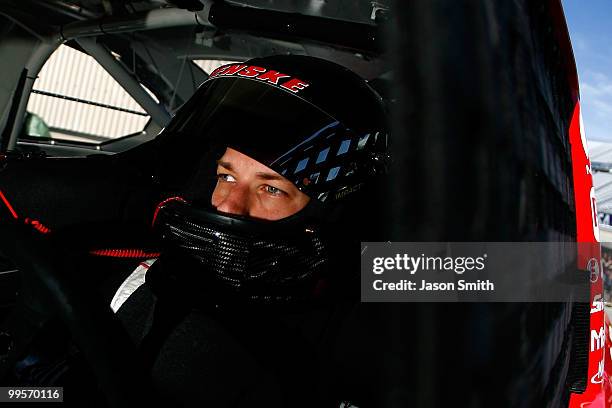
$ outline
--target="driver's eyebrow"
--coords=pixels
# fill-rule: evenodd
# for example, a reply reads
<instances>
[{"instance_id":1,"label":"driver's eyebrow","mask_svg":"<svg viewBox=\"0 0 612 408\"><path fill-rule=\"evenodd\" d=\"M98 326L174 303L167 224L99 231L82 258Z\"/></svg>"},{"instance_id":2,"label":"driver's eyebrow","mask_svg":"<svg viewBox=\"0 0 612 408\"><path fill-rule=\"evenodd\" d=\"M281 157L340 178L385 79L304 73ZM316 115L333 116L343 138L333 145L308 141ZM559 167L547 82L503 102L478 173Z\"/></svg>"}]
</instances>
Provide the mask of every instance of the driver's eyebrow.
<instances>
[{"instance_id":1,"label":"driver's eyebrow","mask_svg":"<svg viewBox=\"0 0 612 408\"><path fill-rule=\"evenodd\" d=\"M265 180L270 180L287 181L286 178L278 174L266 172L258 172L255 174L257 178ZM217 164L222 167L229 171L234 171L234 169L231 163L229 162L224 161L220 160L217 160Z\"/></svg>"},{"instance_id":2,"label":"driver's eyebrow","mask_svg":"<svg viewBox=\"0 0 612 408\"><path fill-rule=\"evenodd\" d=\"M265 180L270 180L289 181L286 178L278 174L262 172L257 172L256 175L259 178Z\"/></svg>"},{"instance_id":3,"label":"driver's eyebrow","mask_svg":"<svg viewBox=\"0 0 612 408\"><path fill-rule=\"evenodd\" d=\"M231 163L219 160L217 160L217 165L222 167L230 171L232 171L234 170L232 165L231 164Z\"/></svg>"}]
</instances>

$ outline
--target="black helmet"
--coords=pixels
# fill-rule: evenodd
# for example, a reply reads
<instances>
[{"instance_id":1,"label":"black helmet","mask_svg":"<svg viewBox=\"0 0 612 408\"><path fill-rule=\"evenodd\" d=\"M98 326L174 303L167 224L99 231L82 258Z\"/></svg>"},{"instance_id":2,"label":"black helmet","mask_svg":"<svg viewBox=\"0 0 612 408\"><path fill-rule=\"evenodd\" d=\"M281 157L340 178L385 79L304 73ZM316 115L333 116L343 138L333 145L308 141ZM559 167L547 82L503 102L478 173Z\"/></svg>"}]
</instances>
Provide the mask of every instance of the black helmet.
<instances>
[{"instance_id":1,"label":"black helmet","mask_svg":"<svg viewBox=\"0 0 612 408\"><path fill-rule=\"evenodd\" d=\"M219 152L227 147L231 147L269 167L296 184L299 189L310 196L323 202L337 200L356 190L368 177L386 171L387 153L387 125L383 99L362 79L351 71L334 63L314 57L285 55L253 59L243 63L225 65L213 71L208 79L168 126L161 139L170 141L174 148L162 149L164 156L172 155L171 163L164 171L166 178L174 176L173 185L182 185L181 181L190 180L189 174L197 174L200 168L208 169L211 156L220 156ZM182 151L173 154L169 152L177 148ZM204 184L202 178L197 185Z\"/></svg>"},{"instance_id":2,"label":"black helmet","mask_svg":"<svg viewBox=\"0 0 612 408\"><path fill-rule=\"evenodd\" d=\"M334 214L377 175L387 172L387 126L383 99L361 78L349 70L329 61L305 56L273 56L222 66L211 73L210 77L181 109L160 137L160 180L172 196L180 194L184 201L176 201L164 206L157 223L174 261L189 258L212 272L197 276L213 276L232 292L241 293L250 299L291 299L310 295L329 264L330 246L337 231L329 227ZM264 221L218 213L209 205L217 160L229 146L283 175L311 198L307 207L295 215L279 221Z\"/></svg>"}]
</instances>

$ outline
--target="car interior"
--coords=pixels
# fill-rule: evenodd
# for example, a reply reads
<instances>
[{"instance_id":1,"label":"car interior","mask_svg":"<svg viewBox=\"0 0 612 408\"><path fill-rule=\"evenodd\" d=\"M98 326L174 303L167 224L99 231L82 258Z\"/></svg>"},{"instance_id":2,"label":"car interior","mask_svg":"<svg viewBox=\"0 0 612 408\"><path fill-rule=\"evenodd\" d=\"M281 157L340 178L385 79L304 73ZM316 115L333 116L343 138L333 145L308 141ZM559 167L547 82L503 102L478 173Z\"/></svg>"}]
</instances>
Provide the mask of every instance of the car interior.
<instances>
[{"instance_id":1,"label":"car interior","mask_svg":"<svg viewBox=\"0 0 612 408\"><path fill-rule=\"evenodd\" d=\"M37 349L64 356L89 374L66 379L65 402L95 400L95 406L138 406L159 402L183 407L191 402L219 406L211 395L231 395L247 388L240 406L257 406L275 392L277 385L250 363L252 356L232 348L231 337L211 332L212 322L198 320L184 326L184 336L160 351L156 378L136 357L138 326L125 327L108 306L114 292L136 265L157 253L150 226L158 204L169 197L168 179L181 185L173 173L191 147L162 136L210 73L220 65L265 56L285 54L317 56L351 69L369 82L385 101L392 131L393 177L378 186L355 225L372 228L371 241L560 241L576 239L568 128L575 99L576 71L560 2L451 2L366 0L4 0L0 6L0 223L0 385L16 385L15 370ZM338 318L330 320L334 341L326 345L320 378L322 392L344 401L339 407L545 406L566 407L571 393L585 391L590 306L576 302L531 304L527 303L362 303L354 299L337 299ZM201 338L213 338L222 369L212 372L198 345ZM299 364L310 355L283 344L267 345L287 354L287 364ZM29 376L29 384L47 385L55 370ZM147 323L146 298L141 306L128 312ZM257 331L237 312L238 329Z\"/></svg>"}]
</instances>

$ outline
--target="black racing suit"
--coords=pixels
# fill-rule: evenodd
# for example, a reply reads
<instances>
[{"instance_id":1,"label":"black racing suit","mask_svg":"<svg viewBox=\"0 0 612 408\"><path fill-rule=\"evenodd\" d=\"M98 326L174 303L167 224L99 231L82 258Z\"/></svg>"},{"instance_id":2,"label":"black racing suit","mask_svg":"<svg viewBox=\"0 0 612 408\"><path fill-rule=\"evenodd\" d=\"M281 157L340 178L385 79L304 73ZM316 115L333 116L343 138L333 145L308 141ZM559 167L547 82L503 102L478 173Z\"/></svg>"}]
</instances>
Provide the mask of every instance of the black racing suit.
<instances>
[{"instance_id":1,"label":"black racing suit","mask_svg":"<svg viewBox=\"0 0 612 408\"><path fill-rule=\"evenodd\" d=\"M189 263L164 265L163 258L152 265L146 275L146 281L125 302L117 313L139 350L140 357L150 370L154 387L169 405L193 405L216 407L339 407L345 399L362 408L363 397L352 395L356 390L349 390L342 383L347 374L336 363L334 356L339 326L355 304L346 300L332 299L329 295L288 303L269 303L219 295L219 289L188 274L176 273L169 269L190 268Z\"/></svg>"}]
</instances>

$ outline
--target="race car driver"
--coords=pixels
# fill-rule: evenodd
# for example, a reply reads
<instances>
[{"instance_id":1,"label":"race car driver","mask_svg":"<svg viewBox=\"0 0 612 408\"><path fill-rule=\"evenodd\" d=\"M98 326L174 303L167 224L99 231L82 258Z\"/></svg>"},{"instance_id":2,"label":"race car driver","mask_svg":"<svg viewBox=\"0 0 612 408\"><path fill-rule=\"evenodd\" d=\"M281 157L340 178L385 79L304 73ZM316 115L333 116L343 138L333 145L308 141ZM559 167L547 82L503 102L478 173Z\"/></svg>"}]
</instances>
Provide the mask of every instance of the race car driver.
<instances>
[{"instance_id":1,"label":"race car driver","mask_svg":"<svg viewBox=\"0 0 612 408\"><path fill-rule=\"evenodd\" d=\"M160 138L159 179L171 198L158 208L154 223L163 245L160 259L146 263L121 286L113 302L151 368L155 384L169 401L196 401L217 406L265 402L267 406L338 406L344 398L359 400L359 396L342 394L341 387L322 386L320 369L326 364L320 352L333 335L328 325L336 309L330 305L344 294L358 295L357 284L341 292L351 282L357 282L357 268L349 264L358 260L354 223L376 187L375 179L386 172L388 158L385 110L380 96L361 78L341 66L319 59L301 56L276 56L227 65L215 70ZM200 393L199 384L214 384L215 392ZM147 282L130 294L143 278ZM172 151L173 146L182 146L183 152Z\"/></svg>"}]
</instances>

